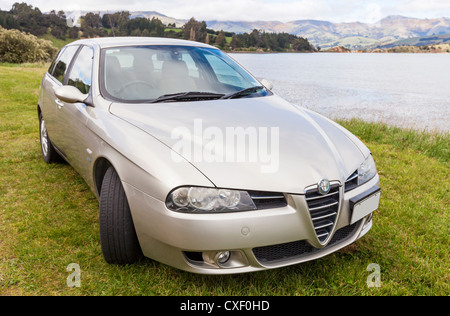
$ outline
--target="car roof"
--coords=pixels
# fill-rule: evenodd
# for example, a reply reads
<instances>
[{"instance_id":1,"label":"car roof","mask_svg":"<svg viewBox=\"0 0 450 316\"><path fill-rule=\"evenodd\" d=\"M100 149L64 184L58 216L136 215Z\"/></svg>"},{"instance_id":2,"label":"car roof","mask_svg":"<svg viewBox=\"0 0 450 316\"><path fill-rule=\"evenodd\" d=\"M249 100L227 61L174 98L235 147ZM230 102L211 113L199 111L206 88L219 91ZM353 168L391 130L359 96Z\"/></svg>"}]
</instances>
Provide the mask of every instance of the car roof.
<instances>
[{"instance_id":1,"label":"car roof","mask_svg":"<svg viewBox=\"0 0 450 316\"><path fill-rule=\"evenodd\" d=\"M216 48L214 47L203 43L185 40L167 38L149 37L104 37L102 38L83 39L74 42L68 45L84 44L87 45L91 44L95 44L102 48L119 47L124 46L147 45L173 45L186 46L197 47Z\"/></svg>"}]
</instances>

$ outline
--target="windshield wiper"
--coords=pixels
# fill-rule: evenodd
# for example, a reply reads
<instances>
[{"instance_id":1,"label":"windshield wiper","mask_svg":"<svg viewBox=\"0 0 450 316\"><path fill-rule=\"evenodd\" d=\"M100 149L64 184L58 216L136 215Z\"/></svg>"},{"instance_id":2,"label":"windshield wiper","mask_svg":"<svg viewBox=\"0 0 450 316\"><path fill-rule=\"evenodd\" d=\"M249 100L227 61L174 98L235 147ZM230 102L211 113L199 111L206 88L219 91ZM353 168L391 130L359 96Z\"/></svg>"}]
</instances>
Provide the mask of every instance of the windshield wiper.
<instances>
[{"instance_id":1,"label":"windshield wiper","mask_svg":"<svg viewBox=\"0 0 450 316\"><path fill-rule=\"evenodd\" d=\"M206 92L184 92L180 93L162 95L156 99L149 101L149 103L156 103L168 101L187 101L206 100L210 100L222 98L225 94L221 94Z\"/></svg>"},{"instance_id":2,"label":"windshield wiper","mask_svg":"<svg viewBox=\"0 0 450 316\"><path fill-rule=\"evenodd\" d=\"M220 98L222 99L231 99L246 96L255 93L264 88L263 86L255 86L253 87L247 88L242 90L225 95Z\"/></svg>"}]
</instances>

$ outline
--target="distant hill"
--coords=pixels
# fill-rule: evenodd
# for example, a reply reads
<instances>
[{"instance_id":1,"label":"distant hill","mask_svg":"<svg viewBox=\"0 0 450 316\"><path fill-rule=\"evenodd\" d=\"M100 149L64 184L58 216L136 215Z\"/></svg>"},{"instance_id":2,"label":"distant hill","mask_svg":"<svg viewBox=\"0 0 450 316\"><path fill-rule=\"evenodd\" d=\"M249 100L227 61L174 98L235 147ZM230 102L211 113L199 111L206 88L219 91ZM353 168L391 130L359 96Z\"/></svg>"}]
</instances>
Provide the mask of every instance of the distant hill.
<instances>
[{"instance_id":1,"label":"distant hill","mask_svg":"<svg viewBox=\"0 0 450 316\"><path fill-rule=\"evenodd\" d=\"M251 32L254 28L264 30L267 32L286 32L307 38L312 44L326 49L332 47L341 46L352 49L356 49L373 48L378 46L396 42L403 39L446 34L450 34L450 18L426 19L421 19L398 16L389 16L374 24L357 22L345 23L334 23L326 21L312 20L299 20L285 23L274 21L267 22L261 21L252 22L220 21L207 21L208 27L212 29L229 31L238 33L245 32Z\"/></svg>"},{"instance_id":2,"label":"distant hill","mask_svg":"<svg viewBox=\"0 0 450 316\"><path fill-rule=\"evenodd\" d=\"M307 38L312 45L319 46L324 50L339 46L354 50L364 49L387 48L402 45L427 45L443 43L447 43L450 32L450 18L422 19L400 16L396 15L387 17L374 24L370 24L358 22L334 23L328 21L312 20L298 20L289 22L271 21L256 21L252 22L242 21L225 21L211 20L206 22L209 29L238 33L249 33L255 29L261 30L272 33L279 33L284 32ZM155 17L159 19L165 24L174 23L178 27L182 26L188 21L171 17L155 11L130 12L132 18L139 17L151 18ZM76 21L89 11L80 11L76 12L66 12L67 16L72 18ZM99 11L100 15L113 12Z\"/></svg>"},{"instance_id":3,"label":"distant hill","mask_svg":"<svg viewBox=\"0 0 450 316\"><path fill-rule=\"evenodd\" d=\"M154 17L158 18L163 23L167 25L168 24L175 24L177 28L178 27L182 27L187 21L187 20L178 19L170 17L155 11L140 11L136 12L130 12L131 14L131 18L141 17L145 17L150 19Z\"/></svg>"},{"instance_id":4,"label":"distant hill","mask_svg":"<svg viewBox=\"0 0 450 316\"><path fill-rule=\"evenodd\" d=\"M412 45L404 46L406 45L399 46L395 46L388 48L376 48L372 50L369 50L369 52L376 53L446 53L450 53L450 44L444 43L442 44L436 44L416 46ZM361 52L366 52L365 50ZM358 52L360 51L355 51Z\"/></svg>"},{"instance_id":5,"label":"distant hill","mask_svg":"<svg viewBox=\"0 0 450 316\"><path fill-rule=\"evenodd\" d=\"M450 34L443 34L439 35L435 35L420 37L416 37L405 39L400 40L390 43L382 45L381 45L377 48L390 48L398 46L424 46L440 44L450 44Z\"/></svg>"}]
</instances>

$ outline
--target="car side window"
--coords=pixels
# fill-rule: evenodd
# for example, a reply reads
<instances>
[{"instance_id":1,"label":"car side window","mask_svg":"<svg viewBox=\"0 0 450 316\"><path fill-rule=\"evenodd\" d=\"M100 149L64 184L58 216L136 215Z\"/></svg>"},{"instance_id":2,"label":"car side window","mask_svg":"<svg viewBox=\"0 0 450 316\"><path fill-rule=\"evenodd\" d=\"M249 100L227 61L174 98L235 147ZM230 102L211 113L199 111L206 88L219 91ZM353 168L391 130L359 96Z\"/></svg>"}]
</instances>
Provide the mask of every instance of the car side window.
<instances>
[{"instance_id":1,"label":"car side window","mask_svg":"<svg viewBox=\"0 0 450 316\"><path fill-rule=\"evenodd\" d=\"M68 46L61 54L60 58L57 60L52 74L55 79L62 83L67 72L71 61L73 58L79 47L80 46Z\"/></svg>"},{"instance_id":2,"label":"car side window","mask_svg":"<svg viewBox=\"0 0 450 316\"><path fill-rule=\"evenodd\" d=\"M93 50L85 45L79 53L73 65L69 75L68 81L67 85L73 86L77 88L84 94L88 94L90 90L92 79L93 57Z\"/></svg>"},{"instance_id":3,"label":"car side window","mask_svg":"<svg viewBox=\"0 0 450 316\"><path fill-rule=\"evenodd\" d=\"M48 73L52 75L53 75L53 71L55 67L56 62L59 61L60 58L65 49L65 47L63 47L58 53L54 59L53 60L48 70Z\"/></svg>"},{"instance_id":4,"label":"car side window","mask_svg":"<svg viewBox=\"0 0 450 316\"><path fill-rule=\"evenodd\" d=\"M226 84L233 85L237 85L243 87L246 85L246 82L233 68L220 58L213 54L205 53L205 57L208 62L216 75L219 82Z\"/></svg>"}]
</instances>

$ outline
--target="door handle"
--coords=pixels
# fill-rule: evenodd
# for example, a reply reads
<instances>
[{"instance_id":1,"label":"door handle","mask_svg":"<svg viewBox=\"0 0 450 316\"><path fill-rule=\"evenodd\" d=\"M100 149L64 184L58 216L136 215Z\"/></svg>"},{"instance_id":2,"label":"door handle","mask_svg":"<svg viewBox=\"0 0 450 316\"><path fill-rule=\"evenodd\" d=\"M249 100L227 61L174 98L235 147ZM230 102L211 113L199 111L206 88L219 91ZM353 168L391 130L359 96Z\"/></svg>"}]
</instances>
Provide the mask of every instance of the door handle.
<instances>
[{"instance_id":1,"label":"door handle","mask_svg":"<svg viewBox=\"0 0 450 316\"><path fill-rule=\"evenodd\" d=\"M64 107L64 103L58 99L55 99L55 103L57 104L59 110L60 109L63 107Z\"/></svg>"}]
</instances>

